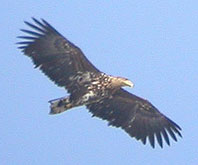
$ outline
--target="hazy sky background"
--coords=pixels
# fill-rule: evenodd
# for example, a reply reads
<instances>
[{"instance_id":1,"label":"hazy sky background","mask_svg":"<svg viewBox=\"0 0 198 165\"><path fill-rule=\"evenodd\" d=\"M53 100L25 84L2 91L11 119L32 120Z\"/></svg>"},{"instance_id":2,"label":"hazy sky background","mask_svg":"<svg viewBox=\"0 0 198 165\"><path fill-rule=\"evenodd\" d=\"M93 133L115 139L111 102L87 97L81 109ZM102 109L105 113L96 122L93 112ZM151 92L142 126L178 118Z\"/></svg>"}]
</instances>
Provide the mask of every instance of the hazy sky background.
<instances>
[{"instance_id":1,"label":"hazy sky background","mask_svg":"<svg viewBox=\"0 0 198 165\"><path fill-rule=\"evenodd\" d=\"M91 164L95 165L122 164L127 165L132 164L139 165L160 164L189 165L198 163L198 111L197 107L198 99L198 0L168 0L164 1L150 0L117 1L113 0L77 0L48 1L42 0L20 0L16 1L10 0L2 0L0 8L1 22L0 34L1 38L0 83L1 96L0 103L1 107L0 116L0 161L2 165L36 164L63 165L86 165ZM91 114L83 107L76 108L57 116L48 116L49 108L48 100L57 98L67 95L64 89L56 86L37 69L33 69L33 65L30 59L22 55L15 44L19 40L15 37L24 34L18 30L27 27L22 21L31 21L32 16L36 18L44 18L54 26L57 30L82 49L88 58L101 70L109 74L127 77L135 83L135 89L125 88L130 92L150 100L159 110L181 126L183 138L178 138L177 144L171 139L171 146L164 145L163 150L158 146L153 150L149 144L145 145L131 138L123 130L109 127L106 122L96 118L91 118Z\"/></svg>"}]
</instances>

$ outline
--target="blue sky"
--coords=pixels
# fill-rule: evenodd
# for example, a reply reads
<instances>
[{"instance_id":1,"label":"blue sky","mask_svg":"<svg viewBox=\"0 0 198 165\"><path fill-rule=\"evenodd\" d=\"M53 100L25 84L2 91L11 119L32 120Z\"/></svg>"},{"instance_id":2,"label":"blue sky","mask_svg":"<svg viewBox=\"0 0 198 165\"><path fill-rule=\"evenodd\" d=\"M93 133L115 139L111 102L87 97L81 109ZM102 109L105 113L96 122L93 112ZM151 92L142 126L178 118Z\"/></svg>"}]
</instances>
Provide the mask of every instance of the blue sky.
<instances>
[{"instance_id":1,"label":"blue sky","mask_svg":"<svg viewBox=\"0 0 198 165\"><path fill-rule=\"evenodd\" d=\"M197 108L198 98L198 45L198 1L192 0L183 0L149 1L143 0L123 1L103 0L93 1L89 0L77 1L62 1L20 0L16 1L2 0L0 8L1 22L0 32L1 36L0 86L1 94L0 128L1 132L0 141L0 162L5 165L16 164L54 164L83 165L92 164L96 165L107 164L147 164L168 164L193 165L198 163L198 132L198 112ZM165 145L163 149L159 147L152 149L148 143L146 146L131 138L122 130L107 126L107 122L92 117L84 107L76 108L57 116L49 116L49 100L67 95L64 89L56 86L37 69L34 69L30 59L22 55L15 44L19 40L15 37L22 34L19 29L28 27L22 21L31 21L32 16L36 18L44 18L54 26L57 30L82 49L88 58L101 70L109 74L127 77L135 83L135 88L126 90L151 101L159 110L181 126L183 138L179 138L177 143L171 140L171 147Z\"/></svg>"}]
</instances>

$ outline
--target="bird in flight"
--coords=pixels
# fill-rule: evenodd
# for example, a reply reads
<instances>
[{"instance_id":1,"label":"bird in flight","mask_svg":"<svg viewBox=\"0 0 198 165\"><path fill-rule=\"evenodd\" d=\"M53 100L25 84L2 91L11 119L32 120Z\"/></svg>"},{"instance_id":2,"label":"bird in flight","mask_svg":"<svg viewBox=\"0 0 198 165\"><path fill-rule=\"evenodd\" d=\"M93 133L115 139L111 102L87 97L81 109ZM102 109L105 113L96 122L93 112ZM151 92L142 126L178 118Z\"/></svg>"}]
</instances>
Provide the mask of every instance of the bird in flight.
<instances>
[{"instance_id":1,"label":"bird in flight","mask_svg":"<svg viewBox=\"0 0 198 165\"><path fill-rule=\"evenodd\" d=\"M177 124L164 115L154 106L148 101L132 94L122 88L126 86L132 87L134 86L133 82L126 78L108 75L102 72L93 65L86 57L80 49L63 36L47 22L43 19L40 21L32 17L34 23L25 22L32 30L28 30L22 29L21 31L28 35L17 37L24 41L18 42L20 48L25 55L31 58L36 68L37 67L57 85L66 89L70 95L66 97L61 98L50 101L50 114L59 114L72 108L85 105L90 112L95 116L108 121L108 125L119 127L126 131L130 136L142 141L144 145L148 140L152 147L155 148L155 142L156 140L162 149L164 140L170 146L170 137L177 142L177 135L182 137L181 132L180 134L181 129Z\"/></svg>"}]
</instances>

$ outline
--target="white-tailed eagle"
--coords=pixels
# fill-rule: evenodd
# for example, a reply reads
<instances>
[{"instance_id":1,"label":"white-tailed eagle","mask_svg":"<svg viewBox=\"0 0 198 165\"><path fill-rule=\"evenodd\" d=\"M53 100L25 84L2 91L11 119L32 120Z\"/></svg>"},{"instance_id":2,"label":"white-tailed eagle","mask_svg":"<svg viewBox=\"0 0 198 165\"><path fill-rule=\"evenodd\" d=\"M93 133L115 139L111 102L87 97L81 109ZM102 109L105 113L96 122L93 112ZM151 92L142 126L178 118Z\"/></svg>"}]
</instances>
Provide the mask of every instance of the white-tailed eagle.
<instances>
[{"instance_id":1,"label":"white-tailed eagle","mask_svg":"<svg viewBox=\"0 0 198 165\"><path fill-rule=\"evenodd\" d=\"M174 122L161 113L148 101L132 94L121 88L125 86L133 87L133 83L126 78L107 75L99 70L88 60L80 49L64 37L48 23L45 20L39 21L33 17L34 24L28 22L24 22L35 31L21 29L28 35L18 37L24 41L18 43L20 48L24 53L26 55L30 57L35 65L37 67L46 75L59 86L65 88L71 96L50 101L51 114L58 114L74 107L85 105L93 115L105 120L107 120L109 125L117 127L120 127L126 131L130 136L142 141L145 145L147 140L148 139L152 147L155 148L155 139L162 148L163 146L163 138L167 144L170 145L169 138L170 137L177 141L176 135L182 136L180 132L181 128Z\"/></svg>"}]
</instances>

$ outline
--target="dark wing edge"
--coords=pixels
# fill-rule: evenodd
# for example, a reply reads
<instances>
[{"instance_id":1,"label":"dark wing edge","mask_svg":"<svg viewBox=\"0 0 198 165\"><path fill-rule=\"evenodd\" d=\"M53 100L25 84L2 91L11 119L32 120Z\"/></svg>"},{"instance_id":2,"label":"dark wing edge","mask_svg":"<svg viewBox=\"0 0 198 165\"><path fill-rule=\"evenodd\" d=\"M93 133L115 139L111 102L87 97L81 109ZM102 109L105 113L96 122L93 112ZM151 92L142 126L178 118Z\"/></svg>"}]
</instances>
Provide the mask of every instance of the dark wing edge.
<instances>
[{"instance_id":1,"label":"dark wing edge","mask_svg":"<svg viewBox=\"0 0 198 165\"><path fill-rule=\"evenodd\" d=\"M47 76L59 86L63 86L67 88L70 82L69 77L74 75L78 72L99 72L99 70L86 58L81 50L76 46L61 35L57 30L52 27L49 23L42 19L39 22L36 18L32 18L34 22L33 24L25 21L25 24L29 26L34 31L22 29L20 30L28 35L22 36L17 37L23 40L23 41L16 43L20 46L17 48L21 49L24 54L30 57L35 65L35 67L39 67Z\"/></svg>"},{"instance_id":2,"label":"dark wing edge","mask_svg":"<svg viewBox=\"0 0 198 165\"><path fill-rule=\"evenodd\" d=\"M87 107L91 113L95 116L103 119L108 121L108 124L116 127L120 127L126 131L131 137L135 137L137 140L141 140L143 144L146 144L147 138L154 149L155 147L155 141L156 139L161 148L163 148L163 138L167 144L170 145L169 137L172 137L176 142L177 140L176 134L182 138L181 132L180 134L181 128L177 124L158 111L151 103L124 90L125 89L120 89L114 94L112 98L107 98L97 103L87 105Z\"/></svg>"}]
</instances>

